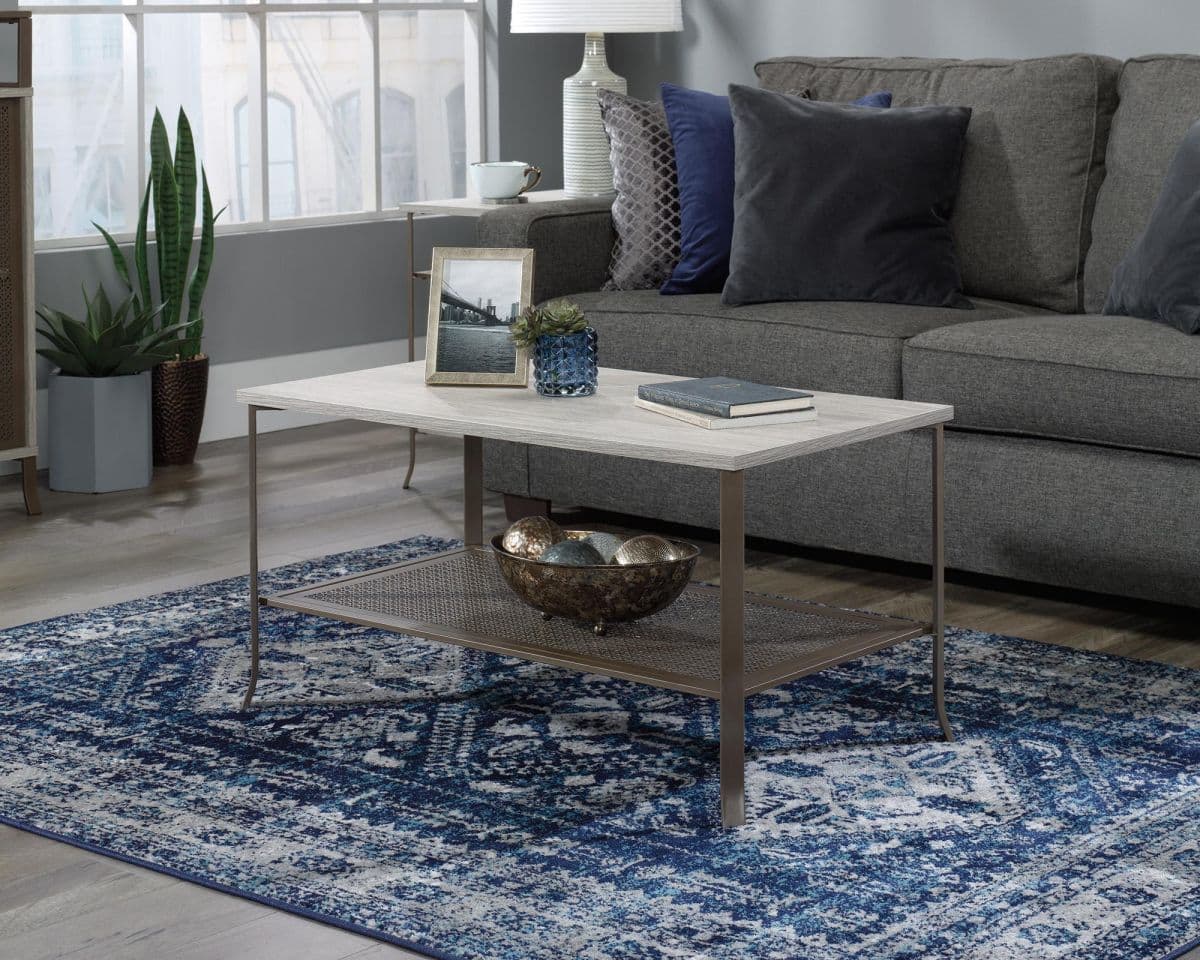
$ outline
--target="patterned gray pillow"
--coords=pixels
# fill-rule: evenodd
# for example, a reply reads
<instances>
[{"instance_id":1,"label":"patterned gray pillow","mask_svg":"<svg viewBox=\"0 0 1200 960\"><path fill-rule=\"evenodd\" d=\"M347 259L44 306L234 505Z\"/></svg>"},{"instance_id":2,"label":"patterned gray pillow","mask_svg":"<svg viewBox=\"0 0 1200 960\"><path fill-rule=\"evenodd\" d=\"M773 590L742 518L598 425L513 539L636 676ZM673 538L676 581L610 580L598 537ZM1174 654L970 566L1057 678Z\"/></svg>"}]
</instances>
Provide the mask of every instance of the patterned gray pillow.
<instances>
[{"instance_id":1,"label":"patterned gray pillow","mask_svg":"<svg viewBox=\"0 0 1200 960\"><path fill-rule=\"evenodd\" d=\"M680 256L680 217L674 151L662 104L637 100L608 90L599 90L598 94L605 130L609 139L616 194L612 212L617 239L613 252L606 289L625 290L658 288L669 278Z\"/></svg>"}]
</instances>

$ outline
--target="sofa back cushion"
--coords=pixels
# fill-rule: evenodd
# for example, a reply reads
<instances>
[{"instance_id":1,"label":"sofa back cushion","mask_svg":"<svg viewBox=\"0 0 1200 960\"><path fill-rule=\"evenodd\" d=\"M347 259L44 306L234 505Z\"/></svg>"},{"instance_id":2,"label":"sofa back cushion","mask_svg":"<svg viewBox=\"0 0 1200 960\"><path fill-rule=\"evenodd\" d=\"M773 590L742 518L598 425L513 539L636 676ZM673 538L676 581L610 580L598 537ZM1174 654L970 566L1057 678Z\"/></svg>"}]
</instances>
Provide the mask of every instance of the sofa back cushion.
<instances>
[{"instance_id":1,"label":"sofa back cushion","mask_svg":"<svg viewBox=\"0 0 1200 960\"><path fill-rule=\"evenodd\" d=\"M763 88L786 92L808 89L815 100L849 100L873 90L890 89L897 107L931 104L970 106L973 112L966 142L960 189L952 224L966 294L1025 303L1065 312L1078 312L1083 303L1083 266L1091 238L1090 227L1096 194L1101 181L1108 129L1115 106L1119 61L1090 55L1072 55L1029 60L943 60L908 58L779 58L757 63L756 71Z\"/></svg>"},{"instance_id":2,"label":"sofa back cushion","mask_svg":"<svg viewBox=\"0 0 1200 960\"><path fill-rule=\"evenodd\" d=\"M1200 56L1156 55L1129 60L1121 71L1118 88L1120 103L1113 118L1106 156L1106 176L1098 197L1092 226L1093 242L1087 258L1085 274L1085 306L1088 313L1100 312L1111 286L1114 270L1145 228L1162 188L1168 168L1189 126L1200 117Z\"/></svg>"}]
</instances>

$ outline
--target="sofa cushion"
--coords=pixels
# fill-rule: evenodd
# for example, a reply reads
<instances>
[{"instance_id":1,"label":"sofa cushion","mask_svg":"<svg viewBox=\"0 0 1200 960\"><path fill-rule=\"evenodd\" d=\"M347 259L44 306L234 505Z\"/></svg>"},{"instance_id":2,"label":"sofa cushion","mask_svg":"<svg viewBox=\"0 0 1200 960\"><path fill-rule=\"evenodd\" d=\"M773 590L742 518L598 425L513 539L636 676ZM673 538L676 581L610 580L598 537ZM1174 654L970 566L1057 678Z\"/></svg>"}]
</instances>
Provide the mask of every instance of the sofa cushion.
<instances>
[{"instance_id":1,"label":"sofa cushion","mask_svg":"<svg viewBox=\"0 0 1200 960\"><path fill-rule=\"evenodd\" d=\"M1105 179L1098 196L1092 226L1093 243L1087 257L1085 276L1085 310L1099 313L1110 289L1114 270L1147 224L1175 152L1192 122L1200 118L1200 56L1160 55L1128 60L1121 72L1118 89L1120 102L1113 119L1107 150Z\"/></svg>"},{"instance_id":2,"label":"sofa cushion","mask_svg":"<svg viewBox=\"0 0 1200 960\"><path fill-rule=\"evenodd\" d=\"M599 336L598 351L602 365L694 377L728 375L776 385L899 398L901 347L906 338L937 327L985 317L995 318L1028 314L1028 307L978 300L974 311L887 304L812 302L772 303L738 307L723 307L718 294L697 294L663 297L655 291L615 291L569 295L582 307Z\"/></svg>"},{"instance_id":3,"label":"sofa cushion","mask_svg":"<svg viewBox=\"0 0 1200 960\"><path fill-rule=\"evenodd\" d=\"M808 89L815 100L848 100L876 89L892 90L894 107L930 104L969 106L974 110L967 137L958 202L952 221L966 294L1034 304L1065 312L1081 310L1084 260L1090 241L1090 223L1096 192L1102 177L1104 150L1115 98L1119 61L1096 56L1072 55L1020 61L989 60L967 61L902 58L782 58L760 62L755 68L763 87L784 92Z\"/></svg>"},{"instance_id":4,"label":"sofa cushion","mask_svg":"<svg viewBox=\"0 0 1200 960\"><path fill-rule=\"evenodd\" d=\"M905 344L903 355L904 398L955 405L954 426L1200 456L1200 435L1195 426L1200 419L1200 340L1155 321L1126 317L1082 315L1056 318L1022 317L967 323L923 333Z\"/></svg>"}]
</instances>

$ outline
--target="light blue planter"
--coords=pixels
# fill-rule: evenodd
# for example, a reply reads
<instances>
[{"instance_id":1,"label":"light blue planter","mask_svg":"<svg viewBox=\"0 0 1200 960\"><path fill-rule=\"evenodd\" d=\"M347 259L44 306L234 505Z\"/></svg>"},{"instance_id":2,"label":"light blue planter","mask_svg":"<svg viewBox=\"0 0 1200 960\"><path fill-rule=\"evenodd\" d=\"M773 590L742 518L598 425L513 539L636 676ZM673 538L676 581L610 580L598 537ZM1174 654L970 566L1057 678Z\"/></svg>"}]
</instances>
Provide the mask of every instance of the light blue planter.
<instances>
[{"instance_id":1,"label":"light blue planter","mask_svg":"<svg viewBox=\"0 0 1200 960\"><path fill-rule=\"evenodd\" d=\"M101 378L72 377L56 372L49 377L49 485L55 491L97 493L145 487L150 484L152 475L151 418L151 375L148 371L137 375Z\"/></svg>"}]
</instances>

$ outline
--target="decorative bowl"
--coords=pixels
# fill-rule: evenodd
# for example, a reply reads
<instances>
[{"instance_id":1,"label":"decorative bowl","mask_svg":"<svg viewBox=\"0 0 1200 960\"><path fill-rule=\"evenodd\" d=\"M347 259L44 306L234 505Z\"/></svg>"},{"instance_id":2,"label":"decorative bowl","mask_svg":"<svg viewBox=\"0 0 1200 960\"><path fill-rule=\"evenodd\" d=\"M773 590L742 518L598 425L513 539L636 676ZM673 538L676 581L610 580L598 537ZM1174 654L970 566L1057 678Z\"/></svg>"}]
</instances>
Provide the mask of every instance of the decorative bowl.
<instances>
[{"instance_id":1,"label":"decorative bowl","mask_svg":"<svg viewBox=\"0 0 1200 960\"><path fill-rule=\"evenodd\" d=\"M602 635L608 624L635 620L658 612L676 600L688 583L700 550L694 544L671 540L679 556L669 560L639 564L575 566L546 563L514 555L503 549L503 536L495 536L491 542L498 565L507 583L522 600L548 618L556 616L591 624L595 633ZM567 539L583 540L594 531L566 530Z\"/></svg>"}]
</instances>

